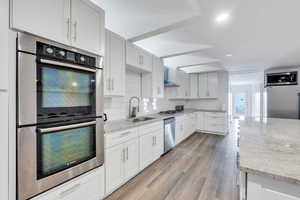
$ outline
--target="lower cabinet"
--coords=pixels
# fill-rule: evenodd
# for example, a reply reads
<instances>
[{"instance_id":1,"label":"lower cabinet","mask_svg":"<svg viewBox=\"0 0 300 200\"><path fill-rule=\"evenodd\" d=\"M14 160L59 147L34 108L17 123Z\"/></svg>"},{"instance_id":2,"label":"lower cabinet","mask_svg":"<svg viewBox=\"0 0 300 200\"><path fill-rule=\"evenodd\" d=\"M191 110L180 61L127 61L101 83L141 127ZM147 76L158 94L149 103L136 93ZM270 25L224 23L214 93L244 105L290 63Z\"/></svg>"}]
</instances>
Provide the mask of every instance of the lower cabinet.
<instances>
[{"instance_id":1,"label":"lower cabinet","mask_svg":"<svg viewBox=\"0 0 300 200\"><path fill-rule=\"evenodd\" d=\"M139 172L139 145L138 138L136 138L109 148L105 150L105 164L106 186L106 193L109 194L129 179L131 178Z\"/></svg>"},{"instance_id":2,"label":"lower cabinet","mask_svg":"<svg viewBox=\"0 0 300 200\"><path fill-rule=\"evenodd\" d=\"M163 154L164 150L164 136L162 127L159 127L159 129L152 131L140 136L140 162L140 170L142 170L151 164L159 158ZM144 132L140 133L143 134L143 133Z\"/></svg>"},{"instance_id":3,"label":"lower cabinet","mask_svg":"<svg viewBox=\"0 0 300 200\"><path fill-rule=\"evenodd\" d=\"M55 188L36 197L32 199L35 200L83 200L81 199L88 200L99 200L103 198L104 196L104 167L100 167L85 174L66 183Z\"/></svg>"},{"instance_id":4,"label":"lower cabinet","mask_svg":"<svg viewBox=\"0 0 300 200\"><path fill-rule=\"evenodd\" d=\"M198 112L197 115L197 130L200 131L209 133L225 135L228 131L228 124L227 113L223 112Z\"/></svg>"},{"instance_id":5,"label":"lower cabinet","mask_svg":"<svg viewBox=\"0 0 300 200\"><path fill-rule=\"evenodd\" d=\"M184 116L179 116L181 117L176 117L175 133L175 141L176 145L183 141L184 139L185 132L184 125Z\"/></svg>"}]
</instances>

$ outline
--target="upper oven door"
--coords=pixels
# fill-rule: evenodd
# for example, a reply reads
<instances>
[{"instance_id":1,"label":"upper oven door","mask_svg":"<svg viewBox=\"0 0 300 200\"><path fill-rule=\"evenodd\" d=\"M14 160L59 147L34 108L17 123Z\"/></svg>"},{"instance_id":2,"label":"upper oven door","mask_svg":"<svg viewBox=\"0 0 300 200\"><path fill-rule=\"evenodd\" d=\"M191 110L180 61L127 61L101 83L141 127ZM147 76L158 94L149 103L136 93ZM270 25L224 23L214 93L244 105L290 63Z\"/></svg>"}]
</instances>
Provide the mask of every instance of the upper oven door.
<instances>
[{"instance_id":1,"label":"upper oven door","mask_svg":"<svg viewBox=\"0 0 300 200\"><path fill-rule=\"evenodd\" d=\"M96 117L96 74L97 70L83 67L76 65L44 59L37 59L37 118L38 122L48 122L54 119L81 117Z\"/></svg>"}]
</instances>

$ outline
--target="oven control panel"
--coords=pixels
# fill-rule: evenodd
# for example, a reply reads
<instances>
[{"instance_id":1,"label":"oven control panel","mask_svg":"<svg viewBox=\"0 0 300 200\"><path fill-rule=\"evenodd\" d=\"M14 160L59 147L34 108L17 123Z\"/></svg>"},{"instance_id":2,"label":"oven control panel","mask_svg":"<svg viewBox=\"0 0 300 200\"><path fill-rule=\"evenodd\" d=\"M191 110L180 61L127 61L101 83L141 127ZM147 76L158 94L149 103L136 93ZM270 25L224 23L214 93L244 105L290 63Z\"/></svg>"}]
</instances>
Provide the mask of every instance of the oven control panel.
<instances>
[{"instance_id":1,"label":"oven control panel","mask_svg":"<svg viewBox=\"0 0 300 200\"><path fill-rule=\"evenodd\" d=\"M71 51L54 46L51 45L38 42L37 45L37 55L39 56L53 60L56 60L64 62L70 63L87 66L90 67L96 67L96 58Z\"/></svg>"}]
</instances>

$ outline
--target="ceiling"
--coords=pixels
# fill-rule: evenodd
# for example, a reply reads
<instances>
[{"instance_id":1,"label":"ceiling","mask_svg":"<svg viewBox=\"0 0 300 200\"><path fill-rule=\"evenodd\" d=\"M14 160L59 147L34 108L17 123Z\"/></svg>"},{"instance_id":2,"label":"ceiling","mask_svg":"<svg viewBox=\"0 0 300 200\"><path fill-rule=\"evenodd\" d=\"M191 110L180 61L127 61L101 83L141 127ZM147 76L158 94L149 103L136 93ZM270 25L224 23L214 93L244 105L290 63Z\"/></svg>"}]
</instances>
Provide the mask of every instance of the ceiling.
<instances>
[{"instance_id":1,"label":"ceiling","mask_svg":"<svg viewBox=\"0 0 300 200\"><path fill-rule=\"evenodd\" d=\"M200 70L208 66L216 67L216 62L220 69L224 68L230 71L256 70L259 71L271 67L300 65L300 0L249 0L245 1L237 0L162 0L132 0L128 1L122 0L92 0L106 11L106 27L114 32L119 34L127 39L143 39L134 42L138 45L158 56L167 58L164 59L166 66L175 67L192 65L193 69ZM216 23L215 18L221 13L227 13L230 15L228 21L221 23ZM193 52L190 54L185 54L188 52ZM229 54L233 56L225 56Z\"/></svg>"}]
</instances>

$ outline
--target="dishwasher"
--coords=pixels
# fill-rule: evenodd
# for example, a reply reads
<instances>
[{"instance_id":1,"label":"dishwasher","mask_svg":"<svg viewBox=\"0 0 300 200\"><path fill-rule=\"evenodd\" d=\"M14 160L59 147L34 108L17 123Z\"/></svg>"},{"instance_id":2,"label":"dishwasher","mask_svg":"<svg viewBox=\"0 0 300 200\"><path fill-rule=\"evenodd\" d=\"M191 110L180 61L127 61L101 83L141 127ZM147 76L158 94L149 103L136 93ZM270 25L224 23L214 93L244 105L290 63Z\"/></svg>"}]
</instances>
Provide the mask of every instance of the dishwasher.
<instances>
[{"instance_id":1,"label":"dishwasher","mask_svg":"<svg viewBox=\"0 0 300 200\"><path fill-rule=\"evenodd\" d=\"M172 118L168 118L164 120L164 153L166 153L170 151L175 145L175 119L173 116Z\"/></svg>"}]
</instances>

